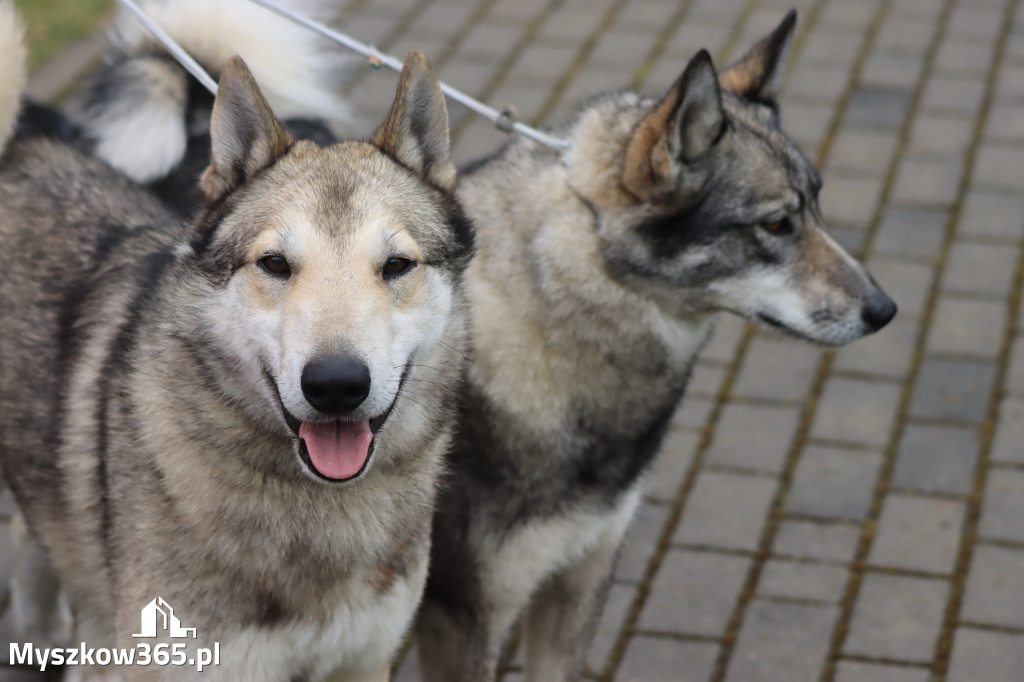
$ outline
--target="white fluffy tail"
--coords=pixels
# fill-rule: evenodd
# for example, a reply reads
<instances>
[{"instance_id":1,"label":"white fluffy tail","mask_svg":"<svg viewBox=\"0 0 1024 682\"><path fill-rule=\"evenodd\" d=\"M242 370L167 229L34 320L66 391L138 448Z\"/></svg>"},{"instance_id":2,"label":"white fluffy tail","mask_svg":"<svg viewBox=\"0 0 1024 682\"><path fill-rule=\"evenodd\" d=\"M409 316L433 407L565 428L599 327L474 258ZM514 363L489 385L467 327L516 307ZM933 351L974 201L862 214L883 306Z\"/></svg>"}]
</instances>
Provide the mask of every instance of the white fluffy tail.
<instances>
[{"instance_id":1,"label":"white fluffy tail","mask_svg":"<svg viewBox=\"0 0 1024 682\"><path fill-rule=\"evenodd\" d=\"M26 80L26 52L24 43L22 22L11 0L0 0L0 150L4 149L14 130L20 108L20 103Z\"/></svg>"},{"instance_id":2,"label":"white fluffy tail","mask_svg":"<svg viewBox=\"0 0 1024 682\"><path fill-rule=\"evenodd\" d=\"M141 8L216 78L235 53L244 58L276 116L281 119L296 118L320 119L344 131L356 126L357 118L339 94L340 85L361 61L325 40L248 0L137 0ZM107 73L107 81L93 88L84 123L87 135L97 142L95 153L139 182L150 182L165 175L182 159L190 130L186 118L187 92L191 79L180 66L163 58L163 49L132 15L122 10L110 31L109 65L117 71ZM336 0L287 0L289 6L307 16L329 23L339 4Z\"/></svg>"}]
</instances>

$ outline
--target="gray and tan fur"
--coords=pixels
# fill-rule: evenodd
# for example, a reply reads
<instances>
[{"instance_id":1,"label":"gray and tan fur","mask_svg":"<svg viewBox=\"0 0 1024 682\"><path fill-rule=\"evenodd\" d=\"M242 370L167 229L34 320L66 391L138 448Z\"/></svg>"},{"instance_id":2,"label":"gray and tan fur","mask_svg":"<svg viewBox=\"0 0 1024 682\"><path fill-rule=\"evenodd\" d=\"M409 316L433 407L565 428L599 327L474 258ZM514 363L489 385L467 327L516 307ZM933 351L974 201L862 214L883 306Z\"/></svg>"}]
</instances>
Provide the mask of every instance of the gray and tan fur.
<instances>
[{"instance_id":1,"label":"gray and tan fur","mask_svg":"<svg viewBox=\"0 0 1024 682\"><path fill-rule=\"evenodd\" d=\"M196 182L208 156L209 120L212 96L174 60L132 14L122 8L110 29L104 65L83 90L82 132L90 151L137 181L150 186L179 212L190 215L199 202ZM142 0L137 4L216 79L233 55L239 54L251 69L276 116L297 139L311 139L326 146L338 135L346 137L365 132L350 106L338 95L339 87L360 61L334 44L248 0ZM336 19L339 3L326 0L287 0L283 4L301 14L328 24Z\"/></svg>"},{"instance_id":2,"label":"gray and tan fur","mask_svg":"<svg viewBox=\"0 0 1024 682\"><path fill-rule=\"evenodd\" d=\"M212 159L201 183L207 206L193 225L181 225L156 198L104 164L58 141L37 137L11 139L0 159L0 246L13 257L0 272L0 466L21 513L13 604L25 640L45 644L58 624L53 588L59 582L75 620L66 646L135 647L141 608L158 596L167 601L185 626L198 629L187 650L220 644L221 664L199 673L187 666L76 669L88 679L286 681L383 680L419 603L427 569L435 486L449 441L465 334L461 278L472 248L472 233L453 196L455 171L448 157L448 121L443 97L425 56L412 50L400 80L395 105L371 142L346 142L327 147L293 140L274 117L241 59L227 62L212 117ZM362 468L346 480L327 480L300 435L313 428L374 434L367 449L356 451ZM6 42L19 34L8 2L2 2L0 56L17 52ZM5 122L16 96L0 92Z\"/></svg>"},{"instance_id":3,"label":"gray and tan fur","mask_svg":"<svg viewBox=\"0 0 1024 682\"><path fill-rule=\"evenodd\" d=\"M426 677L431 682L476 682L493 679L501 646L516 618L524 614L527 681L552 682L578 679L617 552L645 485L643 480L717 313L724 310L809 341L841 345L882 328L896 309L863 268L826 234L817 202L820 179L810 163L780 128L774 88L796 22L794 13L731 68L717 75L707 52L701 51L660 101L627 92L602 96L585 105L571 123L557 132L571 145L563 156L521 139L463 173L458 194L479 228L477 256L466 275L474 345L451 468L436 518L431 573L417 630Z\"/></svg>"}]
</instances>

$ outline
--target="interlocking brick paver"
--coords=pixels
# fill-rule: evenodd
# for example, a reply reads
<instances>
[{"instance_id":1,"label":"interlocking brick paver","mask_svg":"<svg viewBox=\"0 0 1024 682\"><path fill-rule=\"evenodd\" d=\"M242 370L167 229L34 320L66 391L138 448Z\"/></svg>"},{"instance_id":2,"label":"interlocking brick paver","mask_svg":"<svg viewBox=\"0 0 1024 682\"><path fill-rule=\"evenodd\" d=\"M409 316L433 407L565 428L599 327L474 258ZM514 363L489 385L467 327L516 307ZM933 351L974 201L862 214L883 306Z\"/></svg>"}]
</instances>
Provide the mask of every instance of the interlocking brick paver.
<instances>
[{"instance_id":1,"label":"interlocking brick paver","mask_svg":"<svg viewBox=\"0 0 1024 682\"><path fill-rule=\"evenodd\" d=\"M781 597L828 602L836 602L840 597L847 578L847 569L840 566L819 563L801 562L779 559L771 559L765 565L760 575L757 591L760 596Z\"/></svg>"},{"instance_id":2,"label":"interlocking brick paver","mask_svg":"<svg viewBox=\"0 0 1024 682\"><path fill-rule=\"evenodd\" d=\"M977 244L960 242L953 244L949 252L946 268L942 281L943 288L964 292L1005 296L1010 290L1018 254L1016 250L1000 245Z\"/></svg>"},{"instance_id":3,"label":"interlocking brick paver","mask_svg":"<svg viewBox=\"0 0 1024 682\"><path fill-rule=\"evenodd\" d=\"M972 141L973 126L971 121L953 113L932 113L916 116L907 150L907 154L930 157L939 156L959 157L966 153Z\"/></svg>"},{"instance_id":4,"label":"interlocking brick paver","mask_svg":"<svg viewBox=\"0 0 1024 682\"><path fill-rule=\"evenodd\" d=\"M748 558L732 555L684 550L672 550L666 554L638 620L638 627L645 630L710 636L717 637L721 635L731 613L751 562Z\"/></svg>"},{"instance_id":5,"label":"interlocking brick paver","mask_svg":"<svg viewBox=\"0 0 1024 682\"><path fill-rule=\"evenodd\" d=\"M826 104L819 104L794 102L792 106L788 106L780 114L786 129L792 131L793 135L805 153L812 153L810 148L818 146L824 137L831 122L833 114L833 107Z\"/></svg>"},{"instance_id":6,"label":"interlocking brick paver","mask_svg":"<svg viewBox=\"0 0 1024 682\"><path fill-rule=\"evenodd\" d=\"M880 180L839 176L829 173L825 178L824 186L821 193L820 202L826 218L830 221L863 227L872 216L881 188Z\"/></svg>"},{"instance_id":7,"label":"interlocking brick paver","mask_svg":"<svg viewBox=\"0 0 1024 682\"><path fill-rule=\"evenodd\" d=\"M910 406L910 415L916 417L975 422L982 421L987 409L992 383L995 377L995 368L993 363L926 358L921 366Z\"/></svg>"},{"instance_id":8,"label":"interlocking brick paver","mask_svg":"<svg viewBox=\"0 0 1024 682\"><path fill-rule=\"evenodd\" d=\"M762 400L797 402L806 398L821 359L821 354L812 347L793 343L777 336L758 336L752 340L746 353L743 365L731 391L732 396Z\"/></svg>"},{"instance_id":9,"label":"interlocking brick paver","mask_svg":"<svg viewBox=\"0 0 1024 682\"><path fill-rule=\"evenodd\" d=\"M810 435L815 438L878 446L884 445L888 440L900 394L899 387L888 384L842 378L832 378L827 383L819 403Z\"/></svg>"},{"instance_id":10,"label":"interlocking brick paver","mask_svg":"<svg viewBox=\"0 0 1024 682\"><path fill-rule=\"evenodd\" d=\"M869 663L854 661L841 661L837 668L835 682L927 682L930 678L930 673L927 669Z\"/></svg>"},{"instance_id":11,"label":"interlocking brick paver","mask_svg":"<svg viewBox=\"0 0 1024 682\"><path fill-rule=\"evenodd\" d=\"M962 171L960 160L918 159L906 159L901 166L894 187L892 197L894 201L921 204L945 206L954 202Z\"/></svg>"},{"instance_id":12,"label":"interlocking brick paver","mask_svg":"<svg viewBox=\"0 0 1024 682\"><path fill-rule=\"evenodd\" d=\"M1021 177L1024 177L1024 149L994 142L980 145L975 164L973 176L976 183L985 186L1011 189L1019 187Z\"/></svg>"},{"instance_id":13,"label":"interlocking brick paver","mask_svg":"<svg viewBox=\"0 0 1024 682\"><path fill-rule=\"evenodd\" d=\"M909 374L919 330L917 322L913 317L913 312L903 312L902 308L897 317L880 333L866 338L837 351L834 368L839 371L848 371L871 375L901 379Z\"/></svg>"},{"instance_id":14,"label":"interlocking brick paver","mask_svg":"<svg viewBox=\"0 0 1024 682\"><path fill-rule=\"evenodd\" d=\"M786 499L787 512L826 518L860 520L866 518L871 502L875 483L882 458L877 452L863 451L817 446L812 446L805 449L799 462Z\"/></svg>"},{"instance_id":15,"label":"interlocking brick paver","mask_svg":"<svg viewBox=\"0 0 1024 682\"><path fill-rule=\"evenodd\" d=\"M821 25L839 27L849 30L861 30L869 24L873 16L877 2L869 0L864 2L829 2L819 20Z\"/></svg>"},{"instance_id":16,"label":"interlocking brick paver","mask_svg":"<svg viewBox=\"0 0 1024 682\"><path fill-rule=\"evenodd\" d=\"M874 541L868 557L869 563L880 566L936 573L951 573L955 564L965 511L964 502L915 497L896 494L891 494L886 497L876 529Z\"/></svg>"},{"instance_id":17,"label":"interlocking brick paver","mask_svg":"<svg viewBox=\"0 0 1024 682\"><path fill-rule=\"evenodd\" d=\"M875 41L875 51L905 53L919 55L924 53L931 41L934 30L934 23L918 18L910 19L890 16L879 31Z\"/></svg>"},{"instance_id":18,"label":"interlocking brick paver","mask_svg":"<svg viewBox=\"0 0 1024 682\"><path fill-rule=\"evenodd\" d=\"M1024 550L984 545L979 545L974 550L966 584L966 591L961 611L961 619L979 623L1009 627L1024 628Z\"/></svg>"},{"instance_id":19,"label":"interlocking brick paver","mask_svg":"<svg viewBox=\"0 0 1024 682\"><path fill-rule=\"evenodd\" d=\"M704 471L699 475L684 511L683 519L674 537L675 542L703 546L745 550L753 550L757 548L765 515L777 488L777 481L768 478L724 472Z\"/></svg>"},{"instance_id":20,"label":"interlocking brick paver","mask_svg":"<svg viewBox=\"0 0 1024 682\"><path fill-rule=\"evenodd\" d=\"M867 89L859 88L850 96L844 120L844 125L859 128L871 128L891 130L898 129L902 123L909 103L909 93Z\"/></svg>"},{"instance_id":21,"label":"interlocking brick paver","mask_svg":"<svg viewBox=\"0 0 1024 682\"><path fill-rule=\"evenodd\" d=\"M892 476L892 487L920 491L967 495L971 490L979 445L979 434L973 429L911 424L904 430Z\"/></svg>"},{"instance_id":22,"label":"interlocking brick paver","mask_svg":"<svg viewBox=\"0 0 1024 682\"><path fill-rule=\"evenodd\" d=\"M1000 404L1000 419L995 438L991 455L993 460L1017 463L1024 463L1024 399L1013 397L1007 397Z\"/></svg>"},{"instance_id":23,"label":"interlocking brick paver","mask_svg":"<svg viewBox=\"0 0 1024 682\"><path fill-rule=\"evenodd\" d=\"M728 405L721 414L706 459L709 464L730 466L771 473L779 473L783 468L799 418L799 408L756 405L733 404Z\"/></svg>"},{"instance_id":24,"label":"interlocking brick paver","mask_svg":"<svg viewBox=\"0 0 1024 682\"><path fill-rule=\"evenodd\" d=\"M1024 97L1024 66L1007 63L1004 63L1000 69L996 84L995 95L996 102L1000 104L1005 103L1011 103Z\"/></svg>"},{"instance_id":25,"label":"interlocking brick paver","mask_svg":"<svg viewBox=\"0 0 1024 682\"><path fill-rule=\"evenodd\" d=\"M852 129L841 131L834 140L828 164L829 169L847 170L868 172L877 174L886 168L895 149L896 137L891 133L876 131Z\"/></svg>"},{"instance_id":26,"label":"interlocking brick paver","mask_svg":"<svg viewBox=\"0 0 1024 682\"><path fill-rule=\"evenodd\" d=\"M973 115L979 110L984 89L984 84L977 79L958 76L935 76L930 78L923 93L921 106L925 112L932 113L940 112L957 114L969 116Z\"/></svg>"},{"instance_id":27,"label":"interlocking brick paver","mask_svg":"<svg viewBox=\"0 0 1024 682\"><path fill-rule=\"evenodd\" d=\"M801 55L801 61L810 64L833 65L842 65L848 68L861 48L862 39L860 35L827 27L823 27L814 32L804 46Z\"/></svg>"},{"instance_id":28,"label":"interlocking brick paver","mask_svg":"<svg viewBox=\"0 0 1024 682\"><path fill-rule=\"evenodd\" d=\"M669 501L675 498L682 480L691 463L699 441L697 434L676 429L669 431L662 443L662 447L650 473L646 492L647 497L665 501Z\"/></svg>"},{"instance_id":29,"label":"interlocking brick paver","mask_svg":"<svg viewBox=\"0 0 1024 682\"><path fill-rule=\"evenodd\" d=\"M990 63L994 45L990 42L973 42L969 43L950 40L946 40L941 46L935 60L935 67L937 72L943 74L955 74L973 77L979 79L983 78Z\"/></svg>"},{"instance_id":30,"label":"interlocking brick paver","mask_svg":"<svg viewBox=\"0 0 1024 682\"><path fill-rule=\"evenodd\" d=\"M1012 103L997 103L990 109L986 131L986 139L993 140L1006 140L1012 142L1019 142L1024 140L1024 123L1020 122L1020 117L1013 114L1019 113L1018 109L1019 105Z\"/></svg>"},{"instance_id":31,"label":"interlocking brick paver","mask_svg":"<svg viewBox=\"0 0 1024 682\"><path fill-rule=\"evenodd\" d=\"M716 397L727 372L724 367L699 361L694 367L687 386L687 394L711 398Z\"/></svg>"},{"instance_id":32,"label":"interlocking brick paver","mask_svg":"<svg viewBox=\"0 0 1024 682\"><path fill-rule=\"evenodd\" d=\"M877 52L867 59L861 74L860 84L866 87L883 89L888 88L911 88L920 76L924 62L922 55L910 53L893 53Z\"/></svg>"},{"instance_id":33,"label":"interlocking brick paver","mask_svg":"<svg viewBox=\"0 0 1024 682\"><path fill-rule=\"evenodd\" d=\"M671 639L642 636L636 636L631 639L615 678L615 682L706 682L710 677L718 652L718 644L702 642L679 641Z\"/></svg>"},{"instance_id":34,"label":"interlocking brick paver","mask_svg":"<svg viewBox=\"0 0 1024 682\"><path fill-rule=\"evenodd\" d=\"M956 631L953 647L950 667L946 678L947 682L1019 682L1021 670L1024 670L1024 635L985 631L960 626Z\"/></svg>"},{"instance_id":35,"label":"interlocking brick paver","mask_svg":"<svg viewBox=\"0 0 1024 682\"><path fill-rule=\"evenodd\" d=\"M703 399L694 397L685 399L682 405L678 408L673 422L681 428L687 428L695 430L701 430L706 424L715 406L715 401L708 399Z\"/></svg>"},{"instance_id":36,"label":"interlocking brick paver","mask_svg":"<svg viewBox=\"0 0 1024 682\"><path fill-rule=\"evenodd\" d=\"M1024 224L1024 196L1020 195L983 189L973 189L967 193L958 222L958 230L961 235L1000 237L1014 240L1018 239Z\"/></svg>"},{"instance_id":37,"label":"interlocking brick paver","mask_svg":"<svg viewBox=\"0 0 1024 682\"><path fill-rule=\"evenodd\" d=\"M1024 542L1024 523L1019 522L1024 516L1024 471L994 468L989 470L986 482L980 527L980 534L983 538L1020 542ZM1019 445L1024 449L1024 442Z\"/></svg>"},{"instance_id":38,"label":"interlocking brick paver","mask_svg":"<svg viewBox=\"0 0 1024 682\"><path fill-rule=\"evenodd\" d=\"M851 526L798 520L786 520L781 523L775 538L773 552L778 555L837 562L852 561L859 537L859 529Z\"/></svg>"},{"instance_id":39,"label":"interlocking brick paver","mask_svg":"<svg viewBox=\"0 0 1024 682\"><path fill-rule=\"evenodd\" d=\"M836 607L777 602L755 598L748 607L725 677L726 682L817 682L827 654L833 625L838 615Z\"/></svg>"},{"instance_id":40,"label":"interlocking brick paver","mask_svg":"<svg viewBox=\"0 0 1024 682\"><path fill-rule=\"evenodd\" d=\"M1011 351L1011 355L1010 366L1006 376L1006 389L1012 394L1019 394L1024 398L1024 337L1018 337L1013 344Z\"/></svg>"},{"instance_id":41,"label":"interlocking brick paver","mask_svg":"<svg viewBox=\"0 0 1024 682\"><path fill-rule=\"evenodd\" d=\"M930 661L941 627L943 613L950 586L946 581L875 573L866 573L854 607L853 616L843 649L845 653L871 657L905 661Z\"/></svg>"},{"instance_id":42,"label":"interlocking brick paver","mask_svg":"<svg viewBox=\"0 0 1024 682\"><path fill-rule=\"evenodd\" d=\"M956 298L949 296L941 296L938 301L926 345L928 352L994 358L1000 349L1004 327L1006 308L1005 303Z\"/></svg>"},{"instance_id":43,"label":"interlocking brick paver","mask_svg":"<svg viewBox=\"0 0 1024 682\"><path fill-rule=\"evenodd\" d=\"M845 79L846 69L838 66L826 66L802 65L793 72L786 88L786 96L800 101L821 102L833 102L838 98L845 88Z\"/></svg>"}]
</instances>

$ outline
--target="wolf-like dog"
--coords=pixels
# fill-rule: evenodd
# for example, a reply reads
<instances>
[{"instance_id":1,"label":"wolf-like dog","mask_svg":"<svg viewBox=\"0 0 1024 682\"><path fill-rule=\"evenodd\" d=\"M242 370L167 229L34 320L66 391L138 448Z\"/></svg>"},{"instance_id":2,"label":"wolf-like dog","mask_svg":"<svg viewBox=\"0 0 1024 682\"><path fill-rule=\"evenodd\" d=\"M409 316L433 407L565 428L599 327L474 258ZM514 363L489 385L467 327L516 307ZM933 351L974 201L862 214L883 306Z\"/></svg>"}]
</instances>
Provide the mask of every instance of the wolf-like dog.
<instances>
[{"instance_id":1,"label":"wolf-like dog","mask_svg":"<svg viewBox=\"0 0 1024 682\"><path fill-rule=\"evenodd\" d=\"M809 161L780 128L775 88L796 19L792 14L731 68L717 75L707 51L699 51L664 97L656 100L628 92L601 96L583 107L568 126L555 131L570 143L562 155L522 138L462 173L458 195L478 227L478 254L466 275L473 334L471 361L448 478L436 517L431 574L417 630L425 672L431 682L493 681L501 644L518 615L525 610L526 679L535 682L577 680L621 541L641 497L645 476L717 312L730 311L763 326L814 342L840 345L881 329L897 310L867 272L825 233L817 199L822 182Z\"/></svg>"},{"instance_id":2,"label":"wolf-like dog","mask_svg":"<svg viewBox=\"0 0 1024 682\"><path fill-rule=\"evenodd\" d=\"M84 103L80 122L83 147L152 190L180 214L188 217L201 203L197 180L209 156L209 120L213 97L167 53L156 39L126 10L121 10L110 27L104 65L80 93ZM250 68L275 114L296 139L310 139L323 146L336 141L336 137L363 133L363 126L347 102L338 95L338 87L360 62L334 44L248 0L140 0L142 9L216 78L233 55L239 54ZM329 24L337 16L339 3L326 0L286 0L285 4L303 15Z\"/></svg>"},{"instance_id":3,"label":"wolf-like dog","mask_svg":"<svg viewBox=\"0 0 1024 682\"><path fill-rule=\"evenodd\" d=\"M236 57L225 66L212 116L210 163L201 180L205 208L192 225L181 225L156 198L105 164L44 136L12 138L0 157L0 246L12 257L0 272L0 465L20 510L12 609L25 640L44 644L58 623L54 585L59 584L75 619L70 646L96 648L183 643L189 659L201 648L219 649L220 665L198 672L192 664L119 667L115 675L131 680L231 680L247 682L386 680L392 658L411 623L426 577L435 486L450 439L466 329L461 278L472 251L473 231L455 198L445 101L425 56L410 51L391 111L370 142L342 142L326 148L293 139L273 115L245 64ZM193 636L179 641L162 629L150 640L139 612L151 604L166 605ZM0 3L0 42L18 38L10 3ZM0 92L5 140L9 135L18 93ZM21 78L4 75L3 88L19 87ZM0 56L19 55L19 48L3 43ZM71 668L90 677L112 671Z\"/></svg>"}]
</instances>

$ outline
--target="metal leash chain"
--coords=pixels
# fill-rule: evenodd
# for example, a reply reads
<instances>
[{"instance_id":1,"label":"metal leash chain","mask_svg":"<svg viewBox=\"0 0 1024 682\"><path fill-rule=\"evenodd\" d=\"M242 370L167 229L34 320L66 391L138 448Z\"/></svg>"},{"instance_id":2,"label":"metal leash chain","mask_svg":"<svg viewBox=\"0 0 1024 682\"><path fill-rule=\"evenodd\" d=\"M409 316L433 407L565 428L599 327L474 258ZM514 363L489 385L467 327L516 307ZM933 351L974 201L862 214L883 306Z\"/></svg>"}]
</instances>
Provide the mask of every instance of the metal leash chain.
<instances>
[{"instance_id":1,"label":"metal leash chain","mask_svg":"<svg viewBox=\"0 0 1024 682\"><path fill-rule=\"evenodd\" d=\"M445 95L493 122L498 130L507 133L513 132L533 140L556 151L562 152L569 148L565 141L546 134L517 120L515 109L509 106L501 112L440 81L440 86ZM400 73L404 64L401 60L317 22L302 16L270 0L249 0L299 25L368 58L374 69L383 65ZM140 23L151 32L181 65L214 95L217 91L217 84L203 68L168 34L164 31L132 0L117 0L121 5L130 10Z\"/></svg>"}]
</instances>

